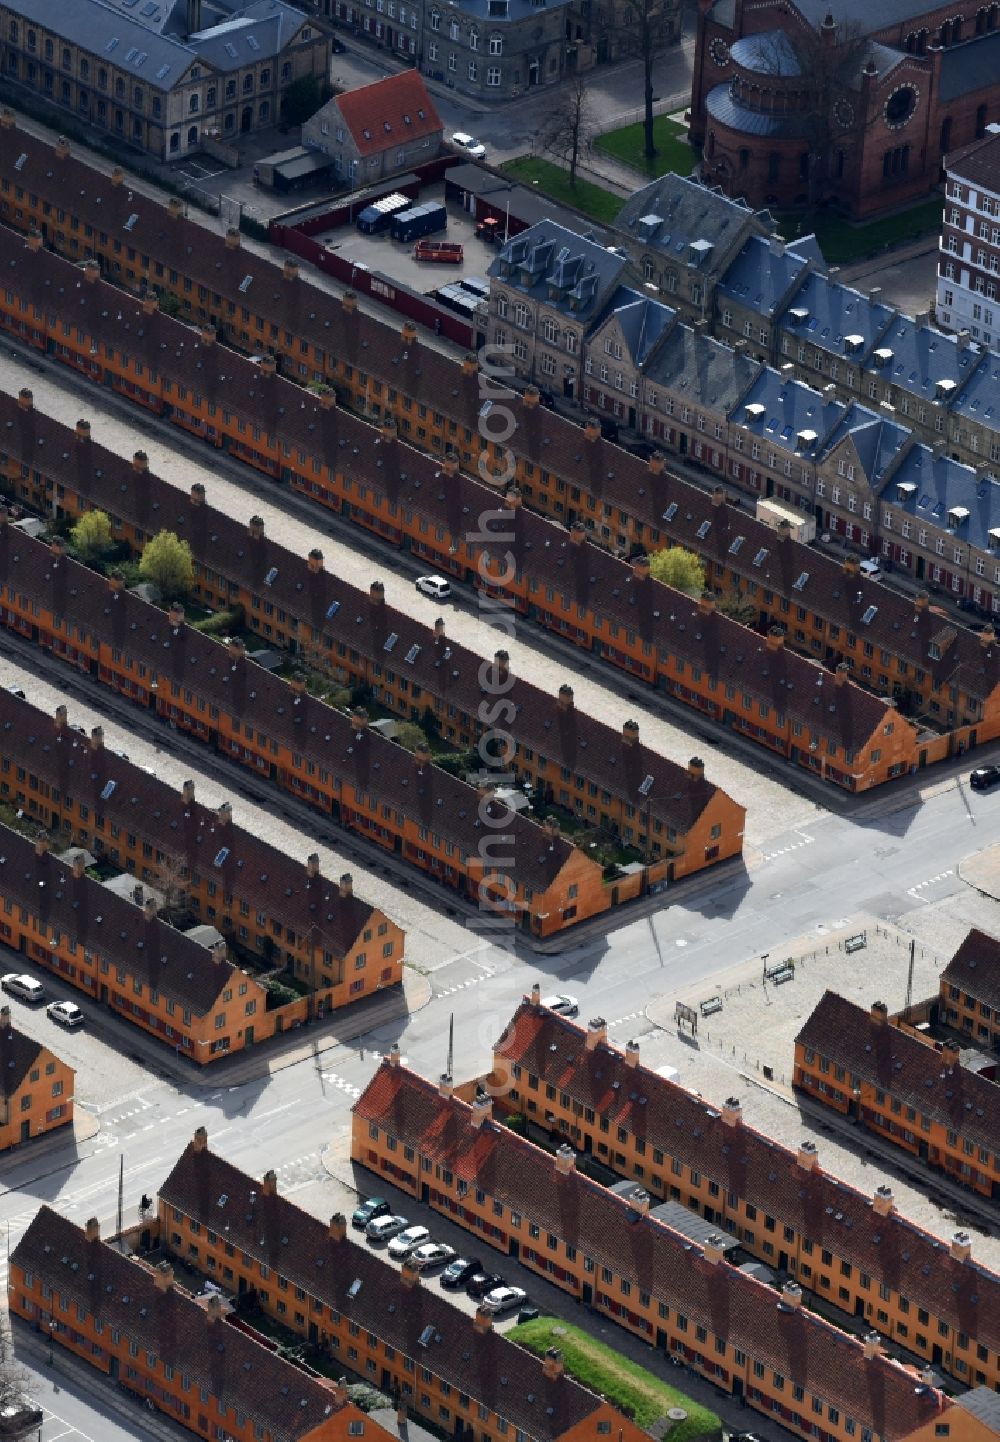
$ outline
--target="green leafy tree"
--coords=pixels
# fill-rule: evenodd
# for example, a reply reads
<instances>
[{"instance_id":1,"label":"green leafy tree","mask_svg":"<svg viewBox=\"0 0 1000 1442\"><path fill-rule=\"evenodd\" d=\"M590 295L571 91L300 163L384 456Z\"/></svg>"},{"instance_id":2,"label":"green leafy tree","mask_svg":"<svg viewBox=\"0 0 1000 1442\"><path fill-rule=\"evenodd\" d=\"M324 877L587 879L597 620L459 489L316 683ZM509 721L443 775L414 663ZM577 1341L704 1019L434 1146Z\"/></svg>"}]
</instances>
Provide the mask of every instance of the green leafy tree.
<instances>
[{"instance_id":1,"label":"green leafy tree","mask_svg":"<svg viewBox=\"0 0 1000 1442\"><path fill-rule=\"evenodd\" d=\"M691 596L700 596L705 588L705 571L702 563L696 554L681 547L670 547L650 555L650 570L653 577Z\"/></svg>"},{"instance_id":2,"label":"green leafy tree","mask_svg":"<svg viewBox=\"0 0 1000 1442\"><path fill-rule=\"evenodd\" d=\"M397 723L396 731L394 739L398 744L411 751L415 751L418 746L428 746L428 738L420 726L413 722L407 721L402 721Z\"/></svg>"},{"instance_id":3,"label":"green leafy tree","mask_svg":"<svg viewBox=\"0 0 1000 1442\"><path fill-rule=\"evenodd\" d=\"M190 544L175 534L165 530L160 532L149 541L143 551L139 567L142 580L155 586L162 599L166 601L184 597L192 588L194 577L193 559Z\"/></svg>"},{"instance_id":4,"label":"green leafy tree","mask_svg":"<svg viewBox=\"0 0 1000 1442\"><path fill-rule=\"evenodd\" d=\"M758 619L758 608L750 598L742 596L738 592L732 591L720 597L717 602L717 608L719 612L745 625L754 625Z\"/></svg>"},{"instance_id":5,"label":"green leafy tree","mask_svg":"<svg viewBox=\"0 0 1000 1442\"><path fill-rule=\"evenodd\" d=\"M282 116L285 122L290 125L300 125L310 118L333 94L333 89L329 82L322 81L314 75L305 75L292 82L285 91L281 104Z\"/></svg>"},{"instance_id":6,"label":"green leafy tree","mask_svg":"<svg viewBox=\"0 0 1000 1442\"><path fill-rule=\"evenodd\" d=\"M73 526L70 535L71 545L76 555L87 564L102 560L114 549L115 545L110 518L106 513L100 510L91 510L80 516Z\"/></svg>"}]
</instances>

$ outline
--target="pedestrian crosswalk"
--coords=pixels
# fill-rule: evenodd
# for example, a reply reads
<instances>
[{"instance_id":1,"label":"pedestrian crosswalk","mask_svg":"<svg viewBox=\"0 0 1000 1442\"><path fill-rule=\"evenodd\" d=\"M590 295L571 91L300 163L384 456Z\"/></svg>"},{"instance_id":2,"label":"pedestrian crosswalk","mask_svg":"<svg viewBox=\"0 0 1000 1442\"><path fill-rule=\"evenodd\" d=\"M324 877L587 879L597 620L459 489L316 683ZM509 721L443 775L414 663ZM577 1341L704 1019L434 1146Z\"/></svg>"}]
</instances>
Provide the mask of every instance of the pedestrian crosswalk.
<instances>
[{"instance_id":1,"label":"pedestrian crosswalk","mask_svg":"<svg viewBox=\"0 0 1000 1442\"><path fill-rule=\"evenodd\" d=\"M763 859L767 862L780 856L796 851L814 843L815 838L811 836L807 836L803 835L801 839L767 853L765 853Z\"/></svg>"}]
</instances>

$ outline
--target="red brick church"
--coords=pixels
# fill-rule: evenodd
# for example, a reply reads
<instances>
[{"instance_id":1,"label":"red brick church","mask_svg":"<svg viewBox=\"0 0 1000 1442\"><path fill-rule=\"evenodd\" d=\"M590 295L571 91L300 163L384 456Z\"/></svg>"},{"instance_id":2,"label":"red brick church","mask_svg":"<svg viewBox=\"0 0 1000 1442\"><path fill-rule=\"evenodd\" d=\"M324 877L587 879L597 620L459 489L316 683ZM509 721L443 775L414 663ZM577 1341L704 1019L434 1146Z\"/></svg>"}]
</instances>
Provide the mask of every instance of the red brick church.
<instances>
[{"instance_id":1,"label":"red brick church","mask_svg":"<svg viewBox=\"0 0 1000 1442\"><path fill-rule=\"evenodd\" d=\"M703 147L702 178L754 207L792 208L834 199L849 215L864 216L899 207L930 192L942 177L943 154L982 136L989 121L1000 120L1000 4L960 0L930 8L925 0L700 0L692 96L692 139Z\"/></svg>"}]
</instances>

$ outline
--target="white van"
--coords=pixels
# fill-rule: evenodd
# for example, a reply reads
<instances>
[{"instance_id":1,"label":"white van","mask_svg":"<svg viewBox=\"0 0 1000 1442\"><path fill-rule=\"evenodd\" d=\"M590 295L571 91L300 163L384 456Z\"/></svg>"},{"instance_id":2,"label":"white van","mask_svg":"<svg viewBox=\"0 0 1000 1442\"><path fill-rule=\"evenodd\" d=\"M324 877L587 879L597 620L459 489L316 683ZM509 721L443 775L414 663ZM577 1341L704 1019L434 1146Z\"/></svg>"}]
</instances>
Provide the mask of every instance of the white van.
<instances>
[{"instance_id":1,"label":"white van","mask_svg":"<svg viewBox=\"0 0 1000 1442\"><path fill-rule=\"evenodd\" d=\"M23 974L9 973L3 975L0 979L0 987L4 991L23 1001L34 1004L42 1002L46 995L44 986L29 975Z\"/></svg>"}]
</instances>

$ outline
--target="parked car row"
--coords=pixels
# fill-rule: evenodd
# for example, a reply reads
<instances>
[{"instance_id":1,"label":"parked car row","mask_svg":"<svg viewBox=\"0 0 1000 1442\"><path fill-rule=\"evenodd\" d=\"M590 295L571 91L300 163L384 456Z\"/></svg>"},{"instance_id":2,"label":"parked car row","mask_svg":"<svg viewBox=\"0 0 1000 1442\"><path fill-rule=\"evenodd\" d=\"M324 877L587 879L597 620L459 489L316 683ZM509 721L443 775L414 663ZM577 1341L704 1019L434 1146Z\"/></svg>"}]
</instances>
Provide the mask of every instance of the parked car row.
<instances>
[{"instance_id":1,"label":"parked car row","mask_svg":"<svg viewBox=\"0 0 1000 1442\"><path fill-rule=\"evenodd\" d=\"M538 1315L536 1308L526 1306L527 1294L522 1288L506 1284L502 1276L486 1269L478 1259L458 1257L454 1247L431 1239L428 1228L418 1224L411 1225L405 1217L394 1213L385 1198L373 1197L360 1204L351 1215L352 1227L363 1231L370 1244L386 1244L389 1255L396 1260L407 1260L421 1272L443 1266L440 1281L443 1288L451 1290L464 1289L487 1313L500 1314L519 1308L518 1321L526 1321Z\"/></svg>"},{"instance_id":2,"label":"parked car row","mask_svg":"<svg viewBox=\"0 0 1000 1442\"><path fill-rule=\"evenodd\" d=\"M46 994L44 985L28 974L12 973L3 974L0 978L0 989L20 1000L33 1005L39 1005L45 1000ZM84 1013L74 1001L62 1000L51 1002L46 1008L46 1013L52 1020L68 1029L74 1029L84 1025Z\"/></svg>"}]
</instances>

